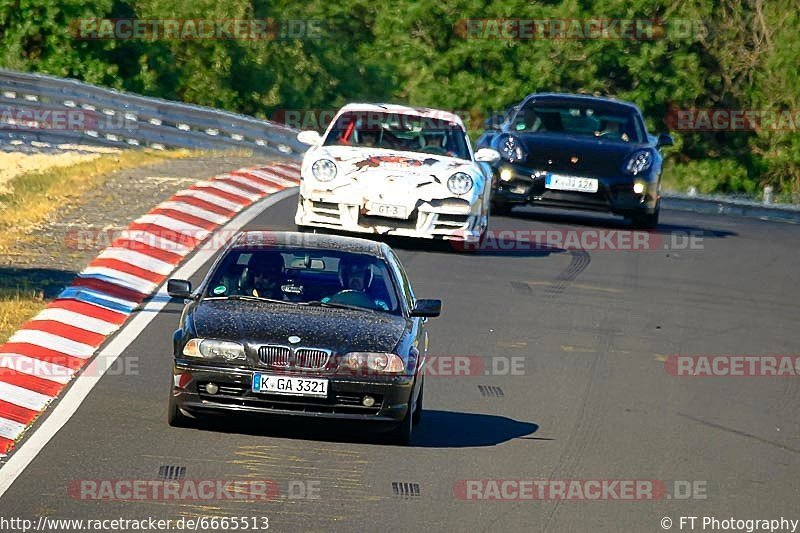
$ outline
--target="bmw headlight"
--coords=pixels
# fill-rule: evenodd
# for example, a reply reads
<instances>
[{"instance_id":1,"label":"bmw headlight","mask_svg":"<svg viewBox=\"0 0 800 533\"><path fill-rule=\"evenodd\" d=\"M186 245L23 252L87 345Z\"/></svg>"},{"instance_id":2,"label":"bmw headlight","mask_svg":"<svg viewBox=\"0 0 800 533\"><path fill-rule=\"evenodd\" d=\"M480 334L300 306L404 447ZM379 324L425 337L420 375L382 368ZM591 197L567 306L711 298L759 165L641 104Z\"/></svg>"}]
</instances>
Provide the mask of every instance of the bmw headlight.
<instances>
[{"instance_id":1,"label":"bmw headlight","mask_svg":"<svg viewBox=\"0 0 800 533\"><path fill-rule=\"evenodd\" d=\"M627 173L635 176L643 172L651 167L653 160L652 153L648 150L641 150L632 154L627 161L623 168L623 170Z\"/></svg>"},{"instance_id":2,"label":"bmw headlight","mask_svg":"<svg viewBox=\"0 0 800 533\"><path fill-rule=\"evenodd\" d=\"M331 181L336 177L337 171L335 163L328 159L322 159L315 161L312 165L312 174L318 181L325 182Z\"/></svg>"},{"instance_id":3,"label":"bmw headlight","mask_svg":"<svg viewBox=\"0 0 800 533\"><path fill-rule=\"evenodd\" d=\"M473 179L467 174L463 172L457 172L448 179L447 186L450 192L457 195L461 195L465 194L471 190L473 186Z\"/></svg>"},{"instance_id":4,"label":"bmw headlight","mask_svg":"<svg viewBox=\"0 0 800 533\"><path fill-rule=\"evenodd\" d=\"M183 349L183 355L190 357L214 359L217 358L223 358L230 361L240 359L245 359L244 345L236 342L207 339L203 339L193 338L188 341Z\"/></svg>"},{"instance_id":5,"label":"bmw headlight","mask_svg":"<svg viewBox=\"0 0 800 533\"><path fill-rule=\"evenodd\" d=\"M511 163L516 163L526 159L527 155L520 142L515 136L508 135L501 139L498 151L505 160Z\"/></svg>"},{"instance_id":6,"label":"bmw headlight","mask_svg":"<svg viewBox=\"0 0 800 533\"><path fill-rule=\"evenodd\" d=\"M398 374L405 372L405 365L403 359L396 354L388 353L354 352L350 352L340 357L338 367L340 371L356 373L373 374Z\"/></svg>"}]
</instances>

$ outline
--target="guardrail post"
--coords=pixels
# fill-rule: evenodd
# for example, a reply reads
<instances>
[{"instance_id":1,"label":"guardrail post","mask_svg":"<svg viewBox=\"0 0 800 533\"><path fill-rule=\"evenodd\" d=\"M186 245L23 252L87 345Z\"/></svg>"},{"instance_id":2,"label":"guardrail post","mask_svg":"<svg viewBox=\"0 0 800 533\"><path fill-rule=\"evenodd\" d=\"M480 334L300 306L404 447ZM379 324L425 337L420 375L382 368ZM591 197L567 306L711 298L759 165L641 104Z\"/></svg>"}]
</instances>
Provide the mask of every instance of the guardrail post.
<instances>
[{"instance_id":1,"label":"guardrail post","mask_svg":"<svg viewBox=\"0 0 800 533\"><path fill-rule=\"evenodd\" d=\"M766 205L773 203L773 187L771 186L766 186L764 187L763 198L763 203Z\"/></svg>"}]
</instances>

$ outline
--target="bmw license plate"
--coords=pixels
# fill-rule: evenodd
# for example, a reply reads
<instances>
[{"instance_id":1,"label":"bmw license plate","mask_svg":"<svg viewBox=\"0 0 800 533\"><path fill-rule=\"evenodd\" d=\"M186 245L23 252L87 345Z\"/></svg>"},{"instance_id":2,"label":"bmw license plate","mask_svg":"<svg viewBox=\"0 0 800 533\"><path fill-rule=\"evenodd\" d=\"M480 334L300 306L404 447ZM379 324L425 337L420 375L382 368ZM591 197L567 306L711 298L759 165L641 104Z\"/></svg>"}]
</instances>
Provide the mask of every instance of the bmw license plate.
<instances>
[{"instance_id":1,"label":"bmw license plate","mask_svg":"<svg viewBox=\"0 0 800 533\"><path fill-rule=\"evenodd\" d=\"M562 175L547 173L545 180L545 187L549 189L594 193L598 191L598 179Z\"/></svg>"},{"instance_id":2,"label":"bmw license plate","mask_svg":"<svg viewBox=\"0 0 800 533\"><path fill-rule=\"evenodd\" d=\"M260 373L256 372L253 377L252 392L304 396L323 397L327 397L328 389L328 379L303 378L286 376L278 376Z\"/></svg>"},{"instance_id":3,"label":"bmw license plate","mask_svg":"<svg viewBox=\"0 0 800 533\"><path fill-rule=\"evenodd\" d=\"M399 205L376 203L372 203L368 214L393 218L404 219L408 218L407 210L405 206Z\"/></svg>"}]
</instances>

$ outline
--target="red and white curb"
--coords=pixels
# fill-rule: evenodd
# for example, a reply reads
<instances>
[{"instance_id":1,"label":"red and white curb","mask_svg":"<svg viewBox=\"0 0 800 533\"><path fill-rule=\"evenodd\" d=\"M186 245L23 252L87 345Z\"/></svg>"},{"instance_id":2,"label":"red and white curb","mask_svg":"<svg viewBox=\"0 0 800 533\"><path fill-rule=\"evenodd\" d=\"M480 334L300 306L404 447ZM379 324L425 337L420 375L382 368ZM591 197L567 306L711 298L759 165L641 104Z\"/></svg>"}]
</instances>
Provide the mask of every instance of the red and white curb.
<instances>
[{"instance_id":1,"label":"red and white curb","mask_svg":"<svg viewBox=\"0 0 800 533\"><path fill-rule=\"evenodd\" d=\"M299 184L299 165L291 163L276 163L265 167L246 168L197 183L188 189L177 193L134 222L74 279L73 283L33 319L23 325L0 349L0 453L7 453L26 429L86 365L107 337L119 329L131 314L161 285L184 258L206 240L212 233L254 202L279 191Z\"/></svg>"}]
</instances>

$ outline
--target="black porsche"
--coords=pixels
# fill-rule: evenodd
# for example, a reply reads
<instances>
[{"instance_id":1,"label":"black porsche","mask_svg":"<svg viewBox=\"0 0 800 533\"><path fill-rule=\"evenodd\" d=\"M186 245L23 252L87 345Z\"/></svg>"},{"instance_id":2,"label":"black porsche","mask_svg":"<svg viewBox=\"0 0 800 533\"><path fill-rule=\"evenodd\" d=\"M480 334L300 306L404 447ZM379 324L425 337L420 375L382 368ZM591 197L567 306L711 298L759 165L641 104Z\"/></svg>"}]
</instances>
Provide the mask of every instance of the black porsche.
<instances>
[{"instance_id":1,"label":"black porsche","mask_svg":"<svg viewBox=\"0 0 800 533\"><path fill-rule=\"evenodd\" d=\"M249 413L259 415L282 415L367 421L389 432L395 441L407 444L423 409L423 374L427 345L426 318L440 315L441 301L416 299L401 263L388 245L368 240L328 235L281 232L243 232L221 253L201 285L193 292L188 280L169 280L169 296L188 300L173 339L174 365L168 415L169 425L183 426L204 415L216 413Z\"/></svg>"},{"instance_id":2,"label":"black porsche","mask_svg":"<svg viewBox=\"0 0 800 533\"><path fill-rule=\"evenodd\" d=\"M478 141L478 147L490 147L500 152L502 159L495 166L495 176L492 195L492 212L497 215L509 212L514 206L528 204L609 212L629 218L637 227L651 228L656 226L659 218L662 159L659 148L673 144L672 138L664 132L657 138L648 134L641 112L634 104L613 99L579 95L545 93L528 95L519 105L512 107L500 124L487 124L488 129Z\"/></svg>"}]
</instances>

